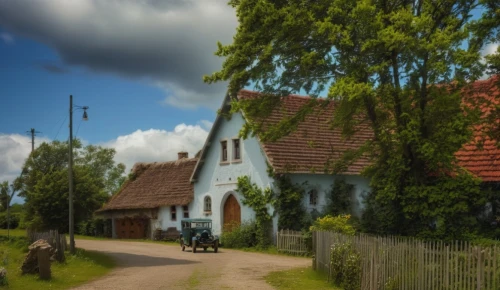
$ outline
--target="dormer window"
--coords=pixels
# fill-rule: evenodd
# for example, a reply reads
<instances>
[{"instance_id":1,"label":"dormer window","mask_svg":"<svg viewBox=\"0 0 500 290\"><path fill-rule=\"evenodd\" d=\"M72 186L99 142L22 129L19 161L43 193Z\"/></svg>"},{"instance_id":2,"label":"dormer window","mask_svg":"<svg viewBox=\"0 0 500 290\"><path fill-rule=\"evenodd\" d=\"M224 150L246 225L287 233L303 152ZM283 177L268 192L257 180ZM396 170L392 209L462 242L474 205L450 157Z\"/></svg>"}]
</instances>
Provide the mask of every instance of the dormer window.
<instances>
[{"instance_id":1,"label":"dormer window","mask_svg":"<svg viewBox=\"0 0 500 290\"><path fill-rule=\"evenodd\" d=\"M233 160L240 160L241 158L240 143L240 139L234 139L232 140L233 144Z\"/></svg>"},{"instance_id":2,"label":"dormer window","mask_svg":"<svg viewBox=\"0 0 500 290\"><path fill-rule=\"evenodd\" d=\"M228 154L227 141L221 141L221 161L224 162L228 161Z\"/></svg>"},{"instance_id":3,"label":"dormer window","mask_svg":"<svg viewBox=\"0 0 500 290\"><path fill-rule=\"evenodd\" d=\"M317 191L314 189L313 189L309 191L309 205L313 206L317 205L317 201L318 197Z\"/></svg>"}]
</instances>

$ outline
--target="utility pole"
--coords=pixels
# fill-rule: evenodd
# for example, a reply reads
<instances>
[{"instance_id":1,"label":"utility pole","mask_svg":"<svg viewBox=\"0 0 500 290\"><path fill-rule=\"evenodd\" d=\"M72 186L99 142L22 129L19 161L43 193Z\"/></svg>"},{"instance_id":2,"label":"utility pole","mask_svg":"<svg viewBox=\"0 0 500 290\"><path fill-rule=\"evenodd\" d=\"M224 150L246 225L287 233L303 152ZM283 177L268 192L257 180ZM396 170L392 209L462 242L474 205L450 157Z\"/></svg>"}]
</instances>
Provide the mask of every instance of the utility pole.
<instances>
[{"instance_id":1,"label":"utility pole","mask_svg":"<svg viewBox=\"0 0 500 290\"><path fill-rule=\"evenodd\" d=\"M37 131L33 128L32 127L30 131L26 131L26 133L31 134L32 142L31 140L32 148L31 152L33 152L35 147L35 137L37 133L42 133L38 131Z\"/></svg>"},{"instance_id":2,"label":"utility pole","mask_svg":"<svg viewBox=\"0 0 500 290\"><path fill-rule=\"evenodd\" d=\"M90 108L87 106L73 106L73 98L70 94L69 119L69 163L68 168L69 190L69 224L70 246L70 253L75 254L74 226L74 218L73 197L74 193L73 172L73 108L81 109L84 111L82 119L87 122L88 116L86 110Z\"/></svg>"},{"instance_id":3,"label":"utility pole","mask_svg":"<svg viewBox=\"0 0 500 290\"><path fill-rule=\"evenodd\" d=\"M75 255L74 227L73 208L73 150L72 146L73 140L73 119L72 121L73 115L73 98L70 94L69 118L69 165L68 169L69 185L69 224L70 246L70 253Z\"/></svg>"}]
</instances>

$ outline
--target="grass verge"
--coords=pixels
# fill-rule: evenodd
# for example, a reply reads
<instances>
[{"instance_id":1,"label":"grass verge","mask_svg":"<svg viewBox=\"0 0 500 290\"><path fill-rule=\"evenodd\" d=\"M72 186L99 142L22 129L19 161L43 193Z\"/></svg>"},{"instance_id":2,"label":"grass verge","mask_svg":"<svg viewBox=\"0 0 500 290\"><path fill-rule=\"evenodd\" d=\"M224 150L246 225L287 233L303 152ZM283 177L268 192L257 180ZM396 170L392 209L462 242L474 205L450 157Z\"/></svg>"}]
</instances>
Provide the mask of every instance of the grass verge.
<instances>
[{"instance_id":1,"label":"grass verge","mask_svg":"<svg viewBox=\"0 0 500 290\"><path fill-rule=\"evenodd\" d=\"M51 266L52 278L50 281L39 280L38 275L21 275L20 267L27 252L28 243L24 237L13 237L8 242L6 236L2 236L0 243L0 266L7 268L8 286L3 289L66 289L77 286L107 274L115 265L114 260L110 257L100 253L77 249L76 255L72 256L67 253L65 263L53 262Z\"/></svg>"},{"instance_id":2,"label":"grass verge","mask_svg":"<svg viewBox=\"0 0 500 290\"><path fill-rule=\"evenodd\" d=\"M265 277L266 282L272 286L277 289L302 290L319 290L323 289L334 290L341 290L343 289L333 286L331 283L327 282L327 275L319 272L313 271L310 266L306 268L297 268L289 270L282 271L272 272Z\"/></svg>"}]
</instances>

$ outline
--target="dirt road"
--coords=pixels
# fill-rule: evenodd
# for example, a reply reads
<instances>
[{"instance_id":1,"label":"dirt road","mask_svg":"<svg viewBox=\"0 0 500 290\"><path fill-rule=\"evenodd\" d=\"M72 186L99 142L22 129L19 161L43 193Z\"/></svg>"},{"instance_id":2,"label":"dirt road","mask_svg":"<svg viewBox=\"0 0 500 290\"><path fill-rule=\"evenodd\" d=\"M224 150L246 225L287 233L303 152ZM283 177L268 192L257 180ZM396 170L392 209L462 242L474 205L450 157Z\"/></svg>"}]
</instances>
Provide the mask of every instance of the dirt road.
<instances>
[{"instance_id":1,"label":"dirt road","mask_svg":"<svg viewBox=\"0 0 500 290\"><path fill-rule=\"evenodd\" d=\"M303 267L311 265L311 259L252 253L219 248L219 253L214 253L209 249L206 253L199 249L196 253L192 253L190 248L186 248L185 252L181 251L180 246L137 242L81 240L77 240L76 245L80 248L102 252L111 256L117 261L118 267L107 276L74 289L139 289L143 290L152 289L273 289L262 278L271 271L283 270L295 267Z\"/></svg>"}]
</instances>

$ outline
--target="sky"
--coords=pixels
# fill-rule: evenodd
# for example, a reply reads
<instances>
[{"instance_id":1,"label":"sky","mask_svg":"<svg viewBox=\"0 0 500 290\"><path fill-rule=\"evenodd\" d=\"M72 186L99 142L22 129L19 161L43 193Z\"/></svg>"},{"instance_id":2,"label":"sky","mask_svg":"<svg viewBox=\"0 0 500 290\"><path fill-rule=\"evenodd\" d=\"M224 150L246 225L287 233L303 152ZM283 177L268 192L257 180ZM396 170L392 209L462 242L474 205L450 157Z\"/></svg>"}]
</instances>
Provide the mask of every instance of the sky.
<instances>
[{"instance_id":1,"label":"sky","mask_svg":"<svg viewBox=\"0 0 500 290\"><path fill-rule=\"evenodd\" d=\"M162 161L175 160L178 151L185 150L192 156L201 149L224 96L227 84L206 85L201 78L221 68L222 60L214 55L218 40L228 45L236 31L237 21L234 9L227 5L227 0L133 0L111 1L87 0L55 0L39 1L0 1L0 181L15 179L31 149L31 136L25 132L33 128L38 131L35 141L35 147L49 140L68 140L69 96L73 95L74 105L88 106L89 121L81 121L82 111L74 108L73 133L86 143L115 148L117 152L115 160L126 164L128 172L135 162Z\"/></svg>"},{"instance_id":2,"label":"sky","mask_svg":"<svg viewBox=\"0 0 500 290\"><path fill-rule=\"evenodd\" d=\"M89 121L81 121L82 111L74 108L74 136L83 140L84 144L94 144L117 149L115 161L124 163L129 171L135 162L167 161L176 159L177 152L185 150L192 156L201 149L211 127L226 91L226 83L211 85L203 84L202 77L221 68L222 60L214 55L217 41L227 44L231 42L237 26L236 12L227 4L227 0L119 0L108 1L92 0L48 0L42 1L17 0L0 2L0 181L11 181L17 176L31 149L31 137L26 132L33 128L38 131L34 146L54 140L66 141L68 137L69 94L73 96L75 106L88 106ZM490 45L484 49L485 54L493 52L498 45Z\"/></svg>"}]
</instances>

